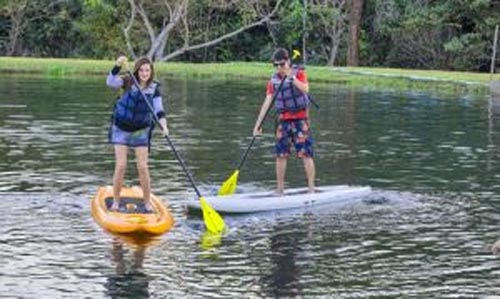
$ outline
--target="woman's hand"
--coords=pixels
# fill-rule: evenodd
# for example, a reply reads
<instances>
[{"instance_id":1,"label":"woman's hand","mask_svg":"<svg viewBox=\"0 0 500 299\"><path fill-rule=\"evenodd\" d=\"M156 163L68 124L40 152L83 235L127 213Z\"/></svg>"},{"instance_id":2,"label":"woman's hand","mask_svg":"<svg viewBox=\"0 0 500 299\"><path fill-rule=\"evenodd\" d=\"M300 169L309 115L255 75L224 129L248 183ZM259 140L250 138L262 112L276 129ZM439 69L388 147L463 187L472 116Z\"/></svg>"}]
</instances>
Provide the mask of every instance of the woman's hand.
<instances>
[{"instance_id":1,"label":"woman's hand","mask_svg":"<svg viewBox=\"0 0 500 299\"><path fill-rule=\"evenodd\" d=\"M121 67L122 66L126 63L128 59L127 58L126 56L120 56L116 61L116 65Z\"/></svg>"},{"instance_id":2,"label":"woman's hand","mask_svg":"<svg viewBox=\"0 0 500 299\"><path fill-rule=\"evenodd\" d=\"M168 136L169 134L169 130L167 126L164 126L162 129L162 135L164 136Z\"/></svg>"},{"instance_id":3,"label":"woman's hand","mask_svg":"<svg viewBox=\"0 0 500 299\"><path fill-rule=\"evenodd\" d=\"M162 135L164 136L168 136L169 134L168 126L167 123L166 119L162 117L159 121L159 123Z\"/></svg>"}]
</instances>

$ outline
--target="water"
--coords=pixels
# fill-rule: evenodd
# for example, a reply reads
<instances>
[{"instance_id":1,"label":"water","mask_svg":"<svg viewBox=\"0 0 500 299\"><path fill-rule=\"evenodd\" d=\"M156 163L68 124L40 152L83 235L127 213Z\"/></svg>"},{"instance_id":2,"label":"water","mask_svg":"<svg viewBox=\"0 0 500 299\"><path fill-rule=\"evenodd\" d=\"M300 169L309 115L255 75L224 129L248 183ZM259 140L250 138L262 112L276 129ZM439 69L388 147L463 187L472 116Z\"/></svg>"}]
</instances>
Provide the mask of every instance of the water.
<instances>
[{"instance_id":1,"label":"water","mask_svg":"<svg viewBox=\"0 0 500 299\"><path fill-rule=\"evenodd\" d=\"M114 162L112 149L107 143L107 131L114 94L104 86L104 78L74 79L47 79L17 76L1 78L0 86L0 199L5 211L0 223L0 298L276 298L280 297L331 298L453 298L498 296L500 268L498 259L489 249L498 238L500 194L499 173L500 117L489 99L467 95L439 96L434 94L385 92L323 85L312 85L320 110L311 109L316 142L318 185L347 184L370 185L375 191L369 196L345 205L224 217L230 229L220 240L205 234L201 217L185 213L184 201L195 195L176 160L159 135L155 137L150 163L154 193L169 203L177 223L172 230L158 239L138 243L106 233L91 219L89 203L98 186L110 184ZM177 80L163 78L162 82L169 95L167 107L171 136L204 194L212 192L231 174L248 142L264 91L263 85L250 85L245 81ZM271 156L273 124L270 120L264 127L264 136L258 139L241 173L239 186L245 191L272 189L274 185L274 163ZM287 180L289 186L304 186L305 181L301 163L294 158L289 164ZM136 172L131 155L126 183L137 184Z\"/></svg>"}]
</instances>

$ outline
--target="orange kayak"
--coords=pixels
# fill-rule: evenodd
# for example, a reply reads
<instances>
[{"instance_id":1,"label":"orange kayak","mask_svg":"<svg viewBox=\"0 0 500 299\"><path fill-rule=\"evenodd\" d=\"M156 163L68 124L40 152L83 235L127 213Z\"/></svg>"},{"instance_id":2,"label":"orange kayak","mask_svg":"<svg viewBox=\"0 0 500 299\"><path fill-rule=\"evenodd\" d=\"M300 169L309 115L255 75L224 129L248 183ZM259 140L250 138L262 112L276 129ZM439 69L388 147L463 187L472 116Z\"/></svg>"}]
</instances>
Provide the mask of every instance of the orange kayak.
<instances>
[{"instance_id":1,"label":"orange kayak","mask_svg":"<svg viewBox=\"0 0 500 299\"><path fill-rule=\"evenodd\" d=\"M142 189L140 187L122 188L120 199L120 207L118 211L109 211L113 201L113 191L112 186L99 187L96 195L91 202L91 212L96 222L102 227L110 232L124 234L126 233L159 235L169 230L174 225L174 219L170 212L160 199L151 194L151 203L153 208L153 212L149 212L145 210L144 206Z\"/></svg>"}]
</instances>

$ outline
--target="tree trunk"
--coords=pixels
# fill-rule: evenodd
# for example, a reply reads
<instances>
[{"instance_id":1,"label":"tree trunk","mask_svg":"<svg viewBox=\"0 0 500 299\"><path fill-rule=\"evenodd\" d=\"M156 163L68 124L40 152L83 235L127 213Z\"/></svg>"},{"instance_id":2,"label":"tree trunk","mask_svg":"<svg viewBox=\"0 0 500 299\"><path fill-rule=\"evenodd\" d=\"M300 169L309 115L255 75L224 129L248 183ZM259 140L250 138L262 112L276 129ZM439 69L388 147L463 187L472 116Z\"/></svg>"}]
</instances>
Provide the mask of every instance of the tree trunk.
<instances>
[{"instance_id":1,"label":"tree trunk","mask_svg":"<svg viewBox=\"0 0 500 299\"><path fill-rule=\"evenodd\" d=\"M307 0L303 0L304 9L303 18L303 27L302 44L302 48L303 64L306 65L307 61L307 52L306 54L307 47L306 49L307 36L308 32L307 31L307 13L308 5Z\"/></svg>"},{"instance_id":2,"label":"tree trunk","mask_svg":"<svg viewBox=\"0 0 500 299\"><path fill-rule=\"evenodd\" d=\"M347 57L347 66L359 66L359 49L360 27L362 10L363 4L363 0L351 0L350 3L349 28L348 54Z\"/></svg>"},{"instance_id":3,"label":"tree trunk","mask_svg":"<svg viewBox=\"0 0 500 299\"><path fill-rule=\"evenodd\" d=\"M340 42L340 33L339 35L332 39L329 56L327 63L327 66L333 67L335 64L336 57L337 55L338 49Z\"/></svg>"},{"instance_id":4,"label":"tree trunk","mask_svg":"<svg viewBox=\"0 0 500 299\"><path fill-rule=\"evenodd\" d=\"M6 56L12 56L16 55L19 43L19 39L21 35L26 22L25 17L25 12L27 5L27 1L25 0L23 1L12 1L6 5L3 9L10 14L10 27L8 31L9 36L6 48Z\"/></svg>"}]
</instances>

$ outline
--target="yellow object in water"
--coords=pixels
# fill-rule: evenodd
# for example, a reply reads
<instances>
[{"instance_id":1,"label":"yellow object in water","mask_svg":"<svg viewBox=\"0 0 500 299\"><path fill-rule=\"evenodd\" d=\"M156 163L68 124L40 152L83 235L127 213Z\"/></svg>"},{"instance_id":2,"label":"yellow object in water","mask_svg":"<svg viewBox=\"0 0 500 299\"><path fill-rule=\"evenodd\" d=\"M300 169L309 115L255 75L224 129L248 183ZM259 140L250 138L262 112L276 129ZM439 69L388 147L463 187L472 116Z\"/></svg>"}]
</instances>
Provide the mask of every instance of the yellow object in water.
<instances>
[{"instance_id":1,"label":"yellow object in water","mask_svg":"<svg viewBox=\"0 0 500 299\"><path fill-rule=\"evenodd\" d=\"M239 170L237 170L223 183L218 192L218 196L221 196L230 195L234 194L236 189L239 175Z\"/></svg>"},{"instance_id":2,"label":"yellow object in water","mask_svg":"<svg viewBox=\"0 0 500 299\"><path fill-rule=\"evenodd\" d=\"M170 229L174 223L174 219L170 212L160 199L151 194L151 204L153 208L153 212L145 212L144 206L142 189L138 187L126 188L122 188L120 199L120 209L117 211L108 210L113 201L113 193L112 186L99 187L96 195L91 202L91 208L92 216L99 225L110 232L124 234L134 234L138 233L156 235L164 233Z\"/></svg>"}]
</instances>

